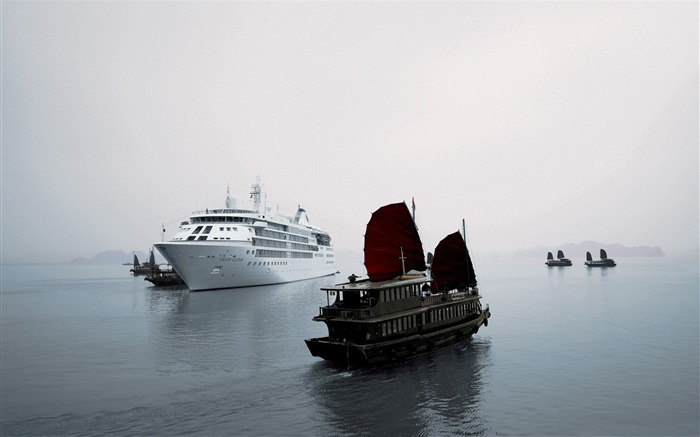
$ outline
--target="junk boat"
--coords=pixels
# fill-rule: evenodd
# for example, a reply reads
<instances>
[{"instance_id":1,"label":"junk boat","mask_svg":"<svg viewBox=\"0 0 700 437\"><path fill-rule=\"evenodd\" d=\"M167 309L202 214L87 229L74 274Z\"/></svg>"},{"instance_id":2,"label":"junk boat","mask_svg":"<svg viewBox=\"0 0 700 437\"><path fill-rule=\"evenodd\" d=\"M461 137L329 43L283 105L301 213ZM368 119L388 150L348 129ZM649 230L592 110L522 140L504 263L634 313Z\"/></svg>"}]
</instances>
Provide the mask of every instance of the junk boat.
<instances>
[{"instance_id":1,"label":"junk boat","mask_svg":"<svg viewBox=\"0 0 700 437\"><path fill-rule=\"evenodd\" d=\"M158 265L155 262L155 258L153 250L151 248L149 257L149 261L145 262L141 264L136 254L134 252L133 268L129 271L135 276L148 275L153 273L154 271L158 269Z\"/></svg>"},{"instance_id":2,"label":"junk boat","mask_svg":"<svg viewBox=\"0 0 700 437\"><path fill-rule=\"evenodd\" d=\"M590 252L586 252L586 259L585 265L589 267L614 267L617 265L613 259L607 257L607 253L604 249L600 249L600 260L593 260Z\"/></svg>"},{"instance_id":3,"label":"junk boat","mask_svg":"<svg viewBox=\"0 0 700 437\"><path fill-rule=\"evenodd\" d=\"M175 270L170 270L156 269L150 275L145 277L144 280L150 282L156 286L166 286L185 285L185 283Z\"/></svg>"},{"instance_id":4,"label":"junk boat","mask_svg":"<svg viewBox=\"0 0 700 437\"><path fill-rule=\"evenodd\" d=\"M259 176L250 193L253 204L252 208L243 207L240 201L227 190L225 208L194 212L188 221L183 222L171 241L155 243L155 246L184 281L191 291L208 290L276 284L332 275L336 273L334 250L328 233L310 223L306 211L300 207L294 216L272 213L261 207L262 187Z\"/></svg>"},{"instance_id":5,"label":"junk boat","mask_svg":"<svg viewBox=\"0 0 700 437\"><path fill-rule=\"evenodd\" d=\"M326 323L329 336L304 340L312 355L348 366L367 366L387 364L395 361L426 354L468 339L482 326L487 326L490 313L488 305L482 307L473 266L463 237L458 231L445 237L436 248L429 277L419 234L405 202L383 206L374 212L367 226L365 237L365 262L368 278L360 280L352 274L348 282L320 289L327 293L327 305L320 308L313 320Z\"/></svg>"},{"instance_id":6,"label":"junk boat","mask_svg":"<svg viewBox=\"0 0 700 437\"><path fill-rule=\"evenodd\" d=\"M548 252L546 265L551 266L571 266L572 264L571 260L565 257L562 250L558 250L557 255L557 259L554 259L552 253Z\"/></svg>"}]
</instances>

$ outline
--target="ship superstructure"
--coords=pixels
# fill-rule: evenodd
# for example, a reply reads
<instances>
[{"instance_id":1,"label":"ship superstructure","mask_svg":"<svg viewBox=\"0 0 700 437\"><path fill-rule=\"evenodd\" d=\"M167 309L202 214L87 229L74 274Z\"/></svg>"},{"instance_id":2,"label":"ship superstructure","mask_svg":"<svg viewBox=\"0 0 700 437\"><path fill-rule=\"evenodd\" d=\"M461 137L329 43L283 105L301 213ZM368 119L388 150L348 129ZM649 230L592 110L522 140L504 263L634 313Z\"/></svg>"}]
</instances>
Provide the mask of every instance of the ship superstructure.
<instances>
[{"instance_id":1,"label":"ship superstructure","mask_svg":"<svg viewBox=\"0 0 700 437\"><path fill-rule=\"evenodd\" d=\"M155 246L182 278L190 290L197 291L284 283L336 274L334 250L328 233L310 223L306 211L300 206L294 216L272 213L261 207L262 189L259 177L251 190L252 208L241 207L240 202L227 191L226 207L221 209L209 209L193 213L188 221L181 223L179 230L169 242L155 243Z\"/></svg>"}]
</instances>

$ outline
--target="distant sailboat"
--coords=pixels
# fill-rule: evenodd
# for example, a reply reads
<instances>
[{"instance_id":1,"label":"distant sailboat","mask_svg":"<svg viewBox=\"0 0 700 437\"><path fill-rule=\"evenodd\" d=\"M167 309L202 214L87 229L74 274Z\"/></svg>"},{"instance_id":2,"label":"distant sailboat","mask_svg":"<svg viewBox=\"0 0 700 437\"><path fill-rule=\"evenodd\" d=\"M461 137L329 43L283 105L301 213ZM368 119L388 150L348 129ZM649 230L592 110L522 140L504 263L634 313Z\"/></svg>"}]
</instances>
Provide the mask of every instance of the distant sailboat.
<instances>
[{"instance_id":1,"label":"distant sailboat","mask_svg":"<svg viewBox=\"0 0 700 437\"><path fill-rule=\"evenodd\" d=\"M587 261L586 259L585 265L589 267L613 267L617 265L614 260L607 257L607 253L604 249L600 249L600 260L593 260L589 251L586 254Z\"/></svg>"},{"instance_id":2,"label":"distant sailboat","mask_svg":"<svg viewBox=\"0 0 700 437\"><path fill-rule=\"evenodd\" d=\"M548 252L546 265L551 266L571 266L572 264L571 260L567 258L566 259L562 250L558 250L557 255L557 259L555 260L551 252Z\"/></svg>"},{"instance_id":3,"label":"distant sailboat","mask_svg":"<svg viewBox=\"0 0 700 437\"><path fill-rule=\"evenodd\" d=\"M136 276L145 275L151 274L153 271L158 269L158 267L155 263L155 258L154 253L152 248L150 251L149 261L142 264L140 264L138 258L136 254L134 254L134 258L133 267L130 271Z\"/></svg>"}]
</instances>

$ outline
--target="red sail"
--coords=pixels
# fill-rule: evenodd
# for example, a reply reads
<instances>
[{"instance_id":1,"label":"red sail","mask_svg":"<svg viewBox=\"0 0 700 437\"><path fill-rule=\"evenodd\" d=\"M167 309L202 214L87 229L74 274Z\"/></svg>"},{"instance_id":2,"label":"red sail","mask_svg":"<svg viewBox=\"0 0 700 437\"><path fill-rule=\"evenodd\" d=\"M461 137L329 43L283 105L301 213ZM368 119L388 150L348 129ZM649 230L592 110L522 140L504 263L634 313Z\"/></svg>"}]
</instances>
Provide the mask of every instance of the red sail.
<instances>
[{"instance_id":1,"label":"red sail","mask_svg":"<svg viewBox=\"0 0 700 437\"><path fill-rule=\"evenodd\" d=\"M391 279L411 270L426 271L425 257L419 235L407 206L404 202L384 206L375 211L367 225L365 236L365 246L364 251L365 265L370 280L377 281ZM403 266L402 263L402 251L403 253Z\"/></svg>"},{"instance_id":2,"label":"red sail","mask_svg":"<svg viewBox=\"0 0 700 437\"><path fill-rule=\"evenodd\" d=\"M442 291L446 289L473 287L477 285L476 275L464 240L459 232L455 232L442 239L436 248L431 269L433 281L432 288L436 291Z\"/></svg>"}]
</instances>

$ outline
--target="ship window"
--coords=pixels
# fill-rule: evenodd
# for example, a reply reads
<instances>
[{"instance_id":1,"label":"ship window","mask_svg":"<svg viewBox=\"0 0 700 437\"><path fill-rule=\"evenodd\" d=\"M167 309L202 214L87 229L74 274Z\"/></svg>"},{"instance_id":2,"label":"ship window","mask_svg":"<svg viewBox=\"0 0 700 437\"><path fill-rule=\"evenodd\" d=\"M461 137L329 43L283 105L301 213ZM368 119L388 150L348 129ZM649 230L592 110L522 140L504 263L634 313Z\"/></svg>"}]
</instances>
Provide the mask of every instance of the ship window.
<instances>
[{"instance_id":1,"label":"ship window","mask_svg":"<svg viewBox=\"0 0 700 437\"><path fill-rule=\"evenodd\" d=\"M200 232L202 228L202 226L198 226L198 228L197 226L193 232L193 234L196 234Z\"/></svg>"},{"instance_id":2,"label":"ship window","mask_svg":"<svg viewBox=\"0 0 700 437\"><path fill-rule=\"evenodd\" d=\"M203 232L203 234L207 234L211 231L212 227L213 226L206 226Z\"/></svg>"},{"instance_id":3,"label":"ship window","mask_svg":"<svg viewBox=\"0 0 700 437\"><path fill-rule=\"evenodd\" d=\"M194 236L190 236L186 239L189 240L195 240L196 237Z\"/></svg>"},{"instance_id":4,"label":"ship window","mask_svg":"<svg viewBox=\"0 0 700 437\"><path fill-rule=\"evenodd\" d=\"M224 227L219 227L220 232L221 231L224 231Z\"/></svg>"},{"instance_id":5,"label":"ship window","mask_svg":"<svg viewBox=\"0 0 700 437\"><path fill-rule=\"evenodd\" d=\"M206 240L207 238L207 236L202 236L198 237L198 240Z\"/></svg>"}]
</instances>

